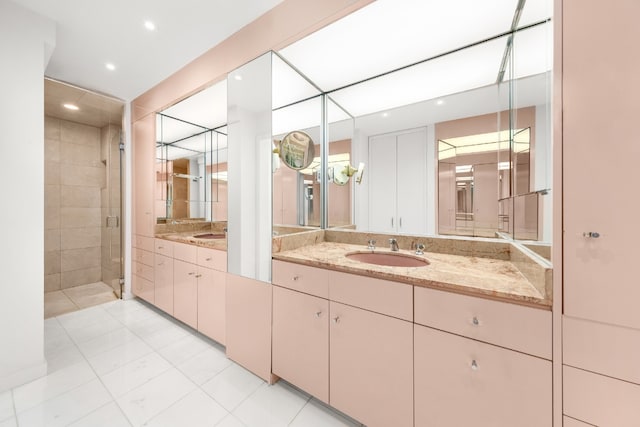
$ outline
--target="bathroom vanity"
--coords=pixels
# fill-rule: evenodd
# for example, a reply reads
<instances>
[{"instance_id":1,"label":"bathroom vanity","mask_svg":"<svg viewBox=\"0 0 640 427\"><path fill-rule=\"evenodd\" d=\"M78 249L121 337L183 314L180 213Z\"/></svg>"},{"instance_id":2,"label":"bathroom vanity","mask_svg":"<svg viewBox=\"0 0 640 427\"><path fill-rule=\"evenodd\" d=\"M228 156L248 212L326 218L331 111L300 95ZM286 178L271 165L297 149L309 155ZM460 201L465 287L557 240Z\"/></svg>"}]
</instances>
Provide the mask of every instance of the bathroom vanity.
<instances>
[{"instance_id":1,"label":"bathroom vanity","mask_svg":"<svg viewBox=\"0 0 640 427\"><path fill-rule=\"evenodd\" d=\"M402 238L399 251L391 255L388 248L367 249L367 245L354 242L371 240L371 233L316 231L323 236L317 243L273 253L273 280L272 373L369 426L423 426L498 425L541 426L551 424L552 399L549 393L552 379L551 348L550 269L541 258L509 243L420 238L429 248L442 250L450 253L428 252L418 256L404 245L417 238ZM347 254L367 252L392 256L423 257L430 263L421 267L397 267L352 261ZM289 236L302 242L310 240L310 236ZM273 246L296 246L291 242L281 241Z\"/></svg>"}]
</instances>

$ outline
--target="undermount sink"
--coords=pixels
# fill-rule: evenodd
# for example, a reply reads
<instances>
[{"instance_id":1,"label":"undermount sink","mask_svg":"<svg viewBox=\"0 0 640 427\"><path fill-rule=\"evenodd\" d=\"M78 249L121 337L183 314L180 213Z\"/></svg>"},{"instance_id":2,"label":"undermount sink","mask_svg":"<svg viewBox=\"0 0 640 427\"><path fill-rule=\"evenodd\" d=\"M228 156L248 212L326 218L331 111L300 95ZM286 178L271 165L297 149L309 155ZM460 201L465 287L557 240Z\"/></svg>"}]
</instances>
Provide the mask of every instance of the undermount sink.
<instances>
[{"instance_id":1,"label":"undermount sink","mask_svg":"<svg viewBox=\"0 0 640 427\"><path fill-rule=\"evenodd\" d=\"M429 263L426 259L402 253L386 252L352 252L345 255L348 259L360 262L377 265L399 267L421 267L429 265Z\"/></svg>"},{"instance_id":2,"label":"undermount sink","mask_svg":"<svg viewBox=\"0 0 640 427\"><path fill-rule=\"evenodd\" d=\"M227 236L223 233L205 233L201 234L195 235L192 237L196 238L203 239L223 239Z\"/></svg>"}]
</instances>

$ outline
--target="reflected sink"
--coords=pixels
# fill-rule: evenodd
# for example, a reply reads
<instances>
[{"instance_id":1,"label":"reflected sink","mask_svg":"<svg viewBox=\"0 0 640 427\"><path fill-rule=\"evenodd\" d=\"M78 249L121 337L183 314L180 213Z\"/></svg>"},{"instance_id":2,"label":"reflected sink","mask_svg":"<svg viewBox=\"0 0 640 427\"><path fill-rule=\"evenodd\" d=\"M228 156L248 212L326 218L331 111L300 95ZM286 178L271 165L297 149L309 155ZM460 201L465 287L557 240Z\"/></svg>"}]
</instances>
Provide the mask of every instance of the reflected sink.
<instances>
[{"instance_id":1,"label":"reflected sink","mask_svg":"<svg viewBox=\"0 0 640 427\"><path fill-rule=\"evenodd\" d=\"M401 267L421 267L429 265L429 263L426 259L402 253L384 252L352 252L344 255L349 259L364 263L386 266Z\"/></svg>"},{"instance_id":2,"label":"reflected sink","mask_svg":"<svg viewBox=\"0 0 640 427\"><path fill-rule=\"evenodd\" d=\"M218 234L210 233L203 233L205 234L200 234L192 236L192 237L196 238L205 239L223 239L227 236L223 233L216 233Z\"/></svg>"}]
</instances>

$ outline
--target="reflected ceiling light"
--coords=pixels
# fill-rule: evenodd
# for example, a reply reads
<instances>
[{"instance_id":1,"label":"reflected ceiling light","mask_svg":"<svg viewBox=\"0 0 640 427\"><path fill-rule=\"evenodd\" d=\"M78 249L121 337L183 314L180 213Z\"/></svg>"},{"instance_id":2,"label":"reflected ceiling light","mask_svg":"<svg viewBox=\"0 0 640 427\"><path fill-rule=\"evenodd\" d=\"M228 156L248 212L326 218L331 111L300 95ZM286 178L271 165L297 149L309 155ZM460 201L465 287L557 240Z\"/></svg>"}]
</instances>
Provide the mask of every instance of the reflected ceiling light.
<instances>
[{"instance_id":1,"label":"reflected ceiling light","mask_svg":"<svg viewBox=\"0 0 640 427\"><path fill-rule=\"evenodd\" d=\"M144 22L144 27L148 30L150 31L154 31L156 28L155 24L151 21L148 20Z\"/></svg>"},{"instance_id":2,"label":"reflected ceiling light","mask_svg":"<svg viewBox=\"0 0 640 427\"><path fill-rule=\"evenodd\" d=\"M112 63L109 62L105 64L105 66L108 70L113 71L116 69L115 65Z\"/></svg>"},{"instance_id":3,"label":"reflected ceiling light","mask_svg":"<svg viewBox=\"0 0 640 427\"><path fill-rule=\"evenodd\" d=\"M466 173L471 172L472 168L472 165L459 165L457 166L456 167L456 173Z\"/></svg>"},{"instance_id":4,"label":"reflected ceiling light","mask_svg":"<svg viewBox=\"0 0 640 427\"><path fill-rule=\"evenodd\" d=\"M240 75L238 74L237 73L234 77L235 80L240 81L244 78Z\"/></svg>"},{"instance_id":5,"label":"reflected ceiling light","mask_svg":"<svg viewBox=\"0 0 640 427\"><path fill-rule=\"evenodd\" d=\"M67 109L75 111L79 110L79 107L73 104L69 103L65 103L64 105L63 103L63 107Z\"/></svg>"},{"instance_id":6,"label":"reflected ceiling light","mask_svg":"<svg viewBox=\"0 0 640 427\"><path fill-rule=\"evenodd\" d=\"M384 112L383 114L382 112L382 117L386 118L387 116L388 118L389 114L388 112Z\"/></svg>"},{"instance_id":7,"label":"reflected ceiling light","mask_svg":"<svg viewBox=\"0 0 640 427\"><path fill-rule=\"evenodd\" d=\"M437 105L439 106L444 104L446 102L442 99L438 99L436 102L436 106Z\"/></svg>"}]
</instances>

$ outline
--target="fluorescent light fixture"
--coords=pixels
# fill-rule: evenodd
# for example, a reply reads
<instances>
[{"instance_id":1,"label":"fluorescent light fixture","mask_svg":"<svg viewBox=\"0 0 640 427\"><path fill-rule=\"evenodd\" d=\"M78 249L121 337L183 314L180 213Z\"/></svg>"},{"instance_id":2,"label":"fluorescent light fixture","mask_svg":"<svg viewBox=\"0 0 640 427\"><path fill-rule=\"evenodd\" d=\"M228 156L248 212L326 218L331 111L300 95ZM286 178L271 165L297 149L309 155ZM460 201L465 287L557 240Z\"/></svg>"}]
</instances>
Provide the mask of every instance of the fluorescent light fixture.
<instances>
[{"instance_id":1,"label":"fluorescent light fixture","mask_svg":"<svg viewBox=\"0 0 640 427\"><path fill-rule=\"evenodd\" d=\"M511 162L499 162L498 165L498 170L506 170L510 169Z\"/></svg>"},{"instance_id":2,"label":"fluorescent light fixture","mask_svg":"<svg viewBox=\"0 0 640 427\"><path fill-rule=\"evenodd\" d=\"M509 149L509 144L510 130L486 133L447 139L439 141L439 160L449 158L455 155L490 152ZM519 152L526 151L529 147L529 134L530 130L527 128L514 130L514 151Z\"/></svg>"},{"instance_id":3,"label":"fluorescent light fixture","mask_svg":"<svg viewBox=\"0 0 640 427\"><path fill-rule=\"evenodd\" d=\"M116 69L115 65L112 63L109 62L105 64L105 66L108 70L113 71Z\"/></svg>"},{"instance_id":4,"label":"fluorescent light fixture","mask_svg":"<svg viewBox=\"0 0 640 427\"><path fill-rule=\"evenodd\" d=\"M437 99L441 97L495 84L499 65L503 55L506 37L502 37L497 39L389 74L338 91L330 94L335 101L356 117L423 101Z\"/></svg>"},{"instance_id":5,"label":"fluorescent light fixture","mask_svg":"<svg viewBox=\"0 0 640 427\"><path fill-rule=\"evenodd\" d=\"M155 24L152 21L148 20L144 22L144 26L147 30L152 31L154 31L156 28Z\"/></svg>"},{"instance_id":6,"label":"fluorescent light fixture","mask_svg":"<svg viewBox=\"0 0 640 427\"><path fill-rule=\"evenodd\" d=\"M456 173L468 173L472 171L472 165L458 165L460 166L456 166Z\"/></svg>"},{"instance_id":7,"label":"fluorescent light fixture","mask_svg":"<svg viewBox=\"0 0 640 427\"><path fill-rule=\"evenodd\" d=\"M74 104L69 103L65 103L64 105L63 103L63 107L67 109L75 111L79 110L79 107Z\"/></svg>"},{"instance_id":8,"label":"fluorescent light fixture","mask_svg":"<svg viewBox=\"0 0 640 427\"><path fill-rule=\"evenodd\" d=\"M394 0L378 0L281 50L280 54L324 90L332 90L394 69L448 52L463 46L487 39L510 30L517 0L460 0L438 1ZM494 80L500 63L501 56L494 65ZM429 43L415 43L416 40L429 40ZM393 30L393 37L389 37L389 32L380 29Z\"/></svg>"},{"instance_id":9,"label":"fluorescent light fixture","mask_svg":"<svg viewBox=\"0 0 640 427\"><path fill-rule=\"evenodd\" d=\"M297 72L276 55L273 55L272 60L272 108L276 109L285 105L288 105L298 101L312 97L320 94L320 92Z\"/></svg>"}]
</instances>

